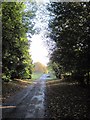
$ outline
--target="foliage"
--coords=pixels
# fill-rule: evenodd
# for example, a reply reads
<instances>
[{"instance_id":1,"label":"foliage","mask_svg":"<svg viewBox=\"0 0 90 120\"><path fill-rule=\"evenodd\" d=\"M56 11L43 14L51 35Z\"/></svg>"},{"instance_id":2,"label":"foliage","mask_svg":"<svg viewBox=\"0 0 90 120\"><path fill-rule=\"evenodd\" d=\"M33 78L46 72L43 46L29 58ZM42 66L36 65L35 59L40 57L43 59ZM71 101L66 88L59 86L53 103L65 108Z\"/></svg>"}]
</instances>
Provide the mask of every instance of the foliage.
<instances>
[{"instance_id":1,"label":"foliage","mask_svg":"<svg viewBox=\"0 0 90 120\"><path fill-rule=\"evenodd\" d=\"M27 33L29 29L25 26L27 26L27 22L24 19L27 13L25 11L25 4L21 2L3 2L2 5L2 42L2 50L3 48L2 55L2 62L3 60L2 70L3 74L8 78L8 75L10 79L19 78L31 78L32 68L32 62L31 57L29 53L29 45L30 45L27 38Z\"/></svg>"},{"instance_id":2,"label":"foliage","mask_svg":"<svg viewBox=\"0 0 90 120\"><path fill-rule=\"evenodd\" d=\"M59 68L58 69L59 65L57 65L54 61L52 65L52 62L49 62L47 66L48 70L48 72L52 74L58 78L61 78L61 74Z\"/></svg>"},{"instance_id":3,"label":"foliage","mask_svg":"<svg viewBox=\"0 0 90 120\"><path fill-rule=\"evenodd\" d=\"M40 62L36 62L35 64L34 62L34 72L41 73L47 73L47 69L45 65L41 64Z\"/></svg>"},{"instance_id":4,"label":"foliage","mask_svg":"<svg viewBox=\"0 0 90 120\"><path fill-rule=\"evenodd\" d=\"M89 55L90 57L89 48L89 44L88 46L90 35L89 33L90 29L90 15L89 11L90 11L89 3L54 3L56 2L52 3L51 4L48 8L48 10L52 13L50 14L52 19L52 20L49 21L49 30L51 31L49 35L53 43L54 40L56 46L51 54L51 61L53 65L57 76L58 76L57 72L61 73L59 75L62 73L72 73L72 75L76 74L78 77L80 81L84 81L84 77L86 74L87 78L87 85L89 81L89 77L90 65L89 67L90 62L88 58ZM56 63L56 67L55 65Z\"/></svg>"}]
</instances>

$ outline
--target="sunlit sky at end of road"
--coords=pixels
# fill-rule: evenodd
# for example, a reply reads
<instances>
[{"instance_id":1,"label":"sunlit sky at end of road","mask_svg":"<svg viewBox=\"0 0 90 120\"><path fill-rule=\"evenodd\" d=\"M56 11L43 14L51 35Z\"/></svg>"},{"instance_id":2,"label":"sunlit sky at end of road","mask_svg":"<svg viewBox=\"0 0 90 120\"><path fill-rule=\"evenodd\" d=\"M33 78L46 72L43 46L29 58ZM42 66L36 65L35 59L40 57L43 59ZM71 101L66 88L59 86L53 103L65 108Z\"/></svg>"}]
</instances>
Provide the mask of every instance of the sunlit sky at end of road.
<instances>
[{"instance_id":1,"label":"sunlit sky at end of road","mask_svg":"<svg viewBox=\"0 0 90 120\"><path fill-rule=\"evenodd\" d=\"M48 0L35 0L38 4L41 3L46 3L50 1Z\"/></svg>"},{"instance_id":2,"label":"sunlit sky at end of road","mask_svg":"<svg viewBox=\"0 0 90 120\"><path fill-rule=\"evenodd\" d=\"M34 37L33 35L31 39L32 43L31 41L30 51L32 58L33 62L39 62L45 65L47 65L47 64L49 61L48 55L48 51L43 41L41 36L39 35L34 35Z\"/></svg>"}]
</instances>

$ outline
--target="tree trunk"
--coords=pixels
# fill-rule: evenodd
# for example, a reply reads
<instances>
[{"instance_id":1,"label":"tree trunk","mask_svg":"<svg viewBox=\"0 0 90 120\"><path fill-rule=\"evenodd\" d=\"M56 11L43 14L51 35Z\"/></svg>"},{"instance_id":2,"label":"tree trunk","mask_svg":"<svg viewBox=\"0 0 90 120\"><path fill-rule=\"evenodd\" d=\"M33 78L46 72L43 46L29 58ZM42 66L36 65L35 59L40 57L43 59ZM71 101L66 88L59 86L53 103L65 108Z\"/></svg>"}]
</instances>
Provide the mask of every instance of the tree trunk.
<instances>
[{"instance_id":1,"label":"tree trunk","mask_svg":"<svg viewBox=\"0 0 90 120\"><path fill-rule=\"evenodd\" d=\"M89 81L90 83L89 76L89 70L87 73L87 84L89 87Z\"/></svg>"}]
</instances>

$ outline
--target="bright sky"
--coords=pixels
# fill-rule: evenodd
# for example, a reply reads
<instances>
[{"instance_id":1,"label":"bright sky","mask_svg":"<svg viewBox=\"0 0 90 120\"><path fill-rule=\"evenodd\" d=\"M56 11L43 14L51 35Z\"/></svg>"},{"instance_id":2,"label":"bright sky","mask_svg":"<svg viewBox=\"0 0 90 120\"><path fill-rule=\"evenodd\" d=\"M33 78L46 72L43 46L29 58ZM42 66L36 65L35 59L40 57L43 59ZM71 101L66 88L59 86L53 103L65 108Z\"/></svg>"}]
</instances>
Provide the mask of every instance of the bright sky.
<instances>
[{"instance_id":1,"label":"bright sky","mask_svg":"<svg viewBox=\"0 0 90 120\"><path fill-rule=\"evenodd\" d=\"M41 37L40 35L34 35L31 39L32 43L31 41L31 47L30 48L33 61L34 62L40 62L45 65L47 65L48 61L49 63L49 58L46 56L48 56L48 52Z\"/></svg>"},{"instance_id":2,"label":"bright sky","mask_svg":"<svg viewBox=\"0 0 90 120\"><path fill-rule=\"evenodd\" d=\"M36 0L37 3L44 3L49 2L49 0Z\"/></svg>"},{"instance_id":3,"label":"bright sky","mask_svg":"<svg viewBox=\"0 0 90 120\"><path fill-rule=\"evenodd\" d=\"M45 3L49 0L35 0L37 1L37 5L38 9L36 12L36 15L34 19L33 20L35 23L35 27L34 25L35 29L40 29L40 32L39 30L38 34L33 35L32 38L29 39L33 42L31 42L30 51L32 58L33 62L40 62L45 65L47 65L47 64L49 61L48 55L48 51L44 43L43 38L44 38L45 41L45 38L43 37L41 36L44 36L45 31L47 31L48 23L49 16L48 15L47 10L45 5L44 5L40 3ZM38 4L39 3L41 4Z\"/></svg>"}]
</instances>

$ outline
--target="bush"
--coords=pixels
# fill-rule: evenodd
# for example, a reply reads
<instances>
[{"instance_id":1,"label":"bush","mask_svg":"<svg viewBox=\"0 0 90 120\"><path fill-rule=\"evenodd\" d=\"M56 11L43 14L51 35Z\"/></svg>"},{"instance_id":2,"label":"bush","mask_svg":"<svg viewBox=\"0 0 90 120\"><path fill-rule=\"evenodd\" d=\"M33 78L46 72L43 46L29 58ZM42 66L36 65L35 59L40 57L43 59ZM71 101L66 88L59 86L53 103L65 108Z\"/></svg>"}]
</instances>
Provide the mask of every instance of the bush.
<instances>
[{"instance_id":1,"label":"bush","mask_svg":"<svg viewBox=\"0 0 90 120\"><path fill-rule=\"evenodd\" d=\"M4 73L2 76L2 81L5 82L9 82L10 80L10 76L6 76Z\"/></svg>"}]
</instances>

